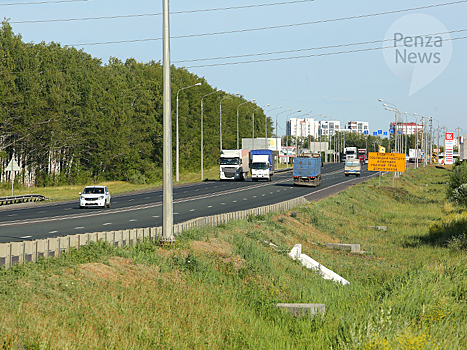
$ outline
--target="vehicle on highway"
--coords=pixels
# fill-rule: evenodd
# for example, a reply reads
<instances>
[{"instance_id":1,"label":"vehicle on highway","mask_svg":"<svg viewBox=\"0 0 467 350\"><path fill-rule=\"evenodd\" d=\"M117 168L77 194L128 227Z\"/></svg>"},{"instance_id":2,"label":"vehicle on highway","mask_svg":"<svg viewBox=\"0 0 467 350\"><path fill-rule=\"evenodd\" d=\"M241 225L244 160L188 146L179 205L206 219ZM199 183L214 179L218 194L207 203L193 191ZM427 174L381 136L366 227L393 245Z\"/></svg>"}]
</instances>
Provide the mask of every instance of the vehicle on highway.
<instances>
[{"instance_id":1,"label":"vehicle on highway","mask_svg":"<svg viewBox=\"0 0 467 350\"><path fill-rule=\"evenodd\" d=\"M346 160L354 159L358 159L358 151L357 147L345 147L344 149L344 153L346 156Z\"/></svg>"},{"instance_id":2,"label":"vehicle on highway","mask_svg":"<svg viewBox=\"0 0 467 350\"><path fill-rule=\"evenodd\" d=\"M274 174L275 165L274 160L274 153L272 150L265 149L261 150L250 150L251 162L250 166L251 170L251 175L252 181L257 181L263 179L267 181L271 181Z\"/></svg>"},{"instance_id":3,"label":"vehicle on highway","mask_svg":"<svg viewBox=\"0 0 467 350\"><path fill-rule=\"evenodd\" d=\"M361 163L359 159L352 159L350 160L346 160L345 163L345 176L353 175L360 176L361 172Z\"/></svg>"},{"instance_id":4,"label":"vehicle on highway","mask_svg":"<svg viewBox=\"0 0 467 350\"><path fill-rule=\"evenodd\" d=\"M313 186L318 187L321 183L321 174L322 164L321 157L319 153L304 153L299 157L295 157L293 165L293 170L294 186L300 185L307 186Z\"/></svg>"},{"instance_id":5,"label":"vehicle on highway","mask_svg":"<svg viewBox=\"0 0 467 350\"><path fill-rule=\"evenodd\" d=\"M106 208L104 207L110 208L111 204L111 196L109 191L106 186L86 186L83 191L79 193L80 195L80 209L88 207L97 207Z\"/></svg>"},{"instance_id":6,"label":"vehicle on highway","mask_svg":"<svg viewBox=\"0 0 467 350\"><path fill-rule=\"evenodd\" d=\"M220 180L239 180L243 181L248 177L249 167L248 154L249 156L249 150L237 149L239 150L222 150L219 161L220 169Z\"/></svg>"}]
</instances>

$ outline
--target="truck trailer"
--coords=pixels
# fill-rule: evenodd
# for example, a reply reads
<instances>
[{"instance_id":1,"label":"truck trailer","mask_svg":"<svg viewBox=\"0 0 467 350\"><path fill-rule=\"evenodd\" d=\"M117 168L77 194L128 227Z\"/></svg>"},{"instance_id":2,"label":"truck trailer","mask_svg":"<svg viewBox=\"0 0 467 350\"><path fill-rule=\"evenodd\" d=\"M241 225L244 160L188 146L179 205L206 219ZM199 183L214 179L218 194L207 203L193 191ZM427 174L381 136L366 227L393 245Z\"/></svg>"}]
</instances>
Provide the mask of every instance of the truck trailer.
<instances>
[{"instance_id":1,"label":"truck trailer","mask_svg":"<svg viewBox=\"0 0 467 350\"><path fill-rule=\"evenodd\" d=\"M219 161L220 169L220 180L239 180L243 181L248 177L249 167L249 163L248 158L249 150L236 149L238 150L222 150Z\"/></svg>"},{"instance_id":2,"label":"truck trailer","mask_svg":"<svg viewBox=\"0 0 467 350\"><path fill-rule=\"evenodd\" d=\"M272 177L274 174L275 167L274 158L274 151L265 149L263 150L250 150L251 164L250 163L251 170L251 175L252 181L264 180L268 181L272 181Z\"/></svg>"},{"instance_id":3,"label":"truck trailer","mask_svg":"<svg viewBox=\"0 0 467 350\"><path fill-rule=\"evenodd\" d=\"M293 170L294 186L312 186L316 187L320 186L321 182L321 165L322 167L321 157L319 153L304 153L299 157L295 157L293 165Z\"/></svg>"}]
</instances>

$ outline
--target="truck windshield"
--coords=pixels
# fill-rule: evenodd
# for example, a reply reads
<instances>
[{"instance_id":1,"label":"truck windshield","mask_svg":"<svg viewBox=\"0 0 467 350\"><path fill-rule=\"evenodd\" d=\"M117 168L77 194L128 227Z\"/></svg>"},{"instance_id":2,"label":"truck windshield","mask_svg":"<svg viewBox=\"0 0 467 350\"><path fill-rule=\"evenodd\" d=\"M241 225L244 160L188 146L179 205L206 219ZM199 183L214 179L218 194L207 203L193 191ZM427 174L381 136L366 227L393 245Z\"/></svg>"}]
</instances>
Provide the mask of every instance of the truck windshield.
<instances>
[{"instance_id":1,"label":"truck windshield","mask_svg":"<svg viewBox=\"0 0 467 350\"><path fill-rule=\"evenodd\" d=\"M220 158L220 165L238 165L239 163L239 158Z\"/></svg>"},{"instance_id":2,"label":"truck windshield","mask_svg":"<svg viewBox=\"0 0 467 350\"><path fill-rule=\"evenodd\" d=\"M356 166L358 166L356 167L360 166L360 162L359 161L351 160L350 161L346 161L345 164L345 166L351 167Z\"/></svg>"},{"instance_id":3,"label":"truck windshield","mask_svg":"<svg viewBox=\"0 0 467 350\"><path fill-rule=\"evenodd\" d=\"M266 163L252 163L252 169L263 170L269 169L268 168L268 164Z\"/></svg>"}]
</instances>

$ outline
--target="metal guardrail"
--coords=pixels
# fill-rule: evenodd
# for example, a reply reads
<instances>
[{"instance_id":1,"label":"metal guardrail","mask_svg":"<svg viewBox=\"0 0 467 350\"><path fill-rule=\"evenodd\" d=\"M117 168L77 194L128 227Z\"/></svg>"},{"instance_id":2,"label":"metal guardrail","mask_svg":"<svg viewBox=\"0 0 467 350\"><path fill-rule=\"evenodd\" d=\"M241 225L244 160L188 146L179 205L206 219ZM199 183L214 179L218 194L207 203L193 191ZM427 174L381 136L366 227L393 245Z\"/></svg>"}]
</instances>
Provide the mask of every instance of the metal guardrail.
<instances>
[{"instance_id":1,"label":"metal guardrail","mask_svg":"<svg viewBox=\"0 0 467 350\"><path fill-rule=\"evenodd\" d=\"M29 202L33 202L46 200L49 199L42 195L36 194L25 194L27 195L10 196L4 197L0 197L0 206L4 205L20 203Z\"/></svg>"}]
</instances>

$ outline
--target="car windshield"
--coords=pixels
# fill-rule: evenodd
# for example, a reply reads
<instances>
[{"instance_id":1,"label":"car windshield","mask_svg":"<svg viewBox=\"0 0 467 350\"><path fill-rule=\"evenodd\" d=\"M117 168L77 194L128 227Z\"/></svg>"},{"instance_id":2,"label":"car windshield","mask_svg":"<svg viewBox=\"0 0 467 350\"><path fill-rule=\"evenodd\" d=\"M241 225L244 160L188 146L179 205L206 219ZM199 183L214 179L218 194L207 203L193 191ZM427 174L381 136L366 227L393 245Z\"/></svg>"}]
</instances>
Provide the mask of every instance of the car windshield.
<instances>
[{"instance_id":1,"label":"car windshield","mask_svg":"<svg viewBox=\"0 0 467 350\"><path fill-rule=\"evenodd\" d=\"M239 163L239 158L220 158L220 164L223 165L238 165Z\"/></svg>"},{"instance_id":2,"label":"car windshield","mask_svg":"<svg viewBox=\"0 0 467 350\"><path fill-rule=\"evenodd\" d=\"M267 163L253 163L252 165L252 169L255 169L264 170L268 169L268 167Z\"/></svg>"},{"instance_id":3,"label":"car windshield","mask_svg":"<svg viewBox=\"0 0 467 350\"><path fill-rule=\"evenodd\" d=\"M86 188L83 190L83 194L104 194L104 189L102 188Z\"/></svg>"}]
</instances>

